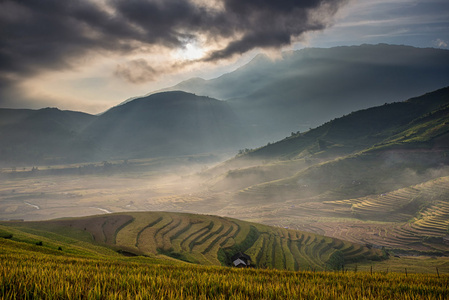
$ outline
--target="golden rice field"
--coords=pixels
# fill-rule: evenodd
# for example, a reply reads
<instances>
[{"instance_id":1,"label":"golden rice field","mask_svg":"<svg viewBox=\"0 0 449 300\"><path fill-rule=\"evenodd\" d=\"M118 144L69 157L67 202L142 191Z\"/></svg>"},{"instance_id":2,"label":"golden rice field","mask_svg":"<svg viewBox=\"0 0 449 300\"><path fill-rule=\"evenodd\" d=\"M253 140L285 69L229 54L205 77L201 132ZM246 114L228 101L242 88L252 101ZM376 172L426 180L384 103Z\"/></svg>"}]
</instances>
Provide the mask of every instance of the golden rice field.
<instances>
[{"instance_id":1,"label":"golden rice field","mask_svg":"<svg viewBox=\"0 0 449 300\"><path fill-rule=\"evenodd\" d=\"M146 258L138 260L131 258L85 258L62 255L57 252L45 252L38 246L0 238L0 299L7 299L447 299L449 295L449 274L407 274L376 272L335 272L285 271L270 269L238 269L226 267L204 266L182 263L173 265L159 264L157 260Z\"/></svg>"}]
</instances>

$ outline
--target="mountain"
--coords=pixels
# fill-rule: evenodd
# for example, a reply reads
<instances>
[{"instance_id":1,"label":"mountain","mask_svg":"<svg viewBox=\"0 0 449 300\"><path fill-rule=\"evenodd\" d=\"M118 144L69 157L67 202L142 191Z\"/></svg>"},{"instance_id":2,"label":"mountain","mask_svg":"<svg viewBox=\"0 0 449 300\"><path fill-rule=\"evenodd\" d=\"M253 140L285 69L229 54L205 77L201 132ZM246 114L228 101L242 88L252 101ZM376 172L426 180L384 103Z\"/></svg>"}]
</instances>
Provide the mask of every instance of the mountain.
<instances>
[{"instance_id":1,"label":"mountain","mask_svg":"<svg viewBox=\"0 0 449 300\"><path fill-rule=\"evenodd\" d=\"M175 156L214 152L236 151L243 143L247 136L245 129L231 107L225 102L208 97L198 96L183 92L166 92L135 99L124 104L112 108L98 117L78 112L64 111L54 108L35 110L0 109L0 144L1 162L9 166L19 163L34 164L48 164L91 161L102 161L112 159L126 159L140 157Z\"/></svg>"},{"instance_id":2,"label":"mountain","mask_svg":"<svg viewBox=\"0 0 449 300\"><path fill-rule=\"evenodd\" d=\"M199 96L183 92L167 92L150 95L146 97L136 99L113 108L101 115L83 131L82 136L89 140L95 141L105 157L111 156L128 158L135 157L145 157L183 155L202 153L213 151L236 151L243 141L245 129L241 126L238 118L232 109L226 102L217 100L209 97Z\"/></svg>"},{"instance_id":3,"label":"mountain","mask_svg":"<svg viewBox=\"0 0 449 300\"><path fill-rule=\"evenodd\" d=\"M284 53L280 59L274 60L259 54L251 62L235 71L211 80L196 78L183 82L167 91L143 97L130 99L98 116L47 108L40 110L0 110L0 162L11 167L17 164L50 164L164 156L191 155L218 151L235 153L238 149L260 146L281 139L291 132L303 132L337 117L362 109L414 96L445 86L449 83L449 51L440 49L428 49L380 44L323 49L313 48ZM380 126L377 119L371 119L372 126ZM373 141L382 139L378 137L369 137ZM198 96L187 92L193 92L203 96Z\"/></svg>"},{"instance_id":4,"label":"mountain","mask_svg":"<svg viewBox=\"0 0 449 300\"><path fill-rule=\"evenodd\" d=\"M281 61L275 61L263 54L259 54L247 64L230 73L225 74L217 78L209 80L205 80L197 77L189 79L178 84L173 87L164 89L164 91L177 90L187 91L201 95L209 95L216 98L226 100L247 96L253 93L264 85L269 84L278 76L282 76L281 70L290 67Z\"/></svg>"},{"instance_id":5,"label":"mountain","mask_svg":"<svg viewBox=\"0 0 449 300\"><path fill-rule=\"evenodd\" d=\"M272 157L291 156L303 152L306 148L311 146L315 148L309 154L314 151L324 151L332 154L334 148L343 148L343 152L339 149L339 153L353 153L376 145L381 143L390 147L397 146L399 142L401 147L405 147L406 141L412 143L411 136L415 136L419 141L418 147L425 147L423 144L438 136L445 133L449 100L449 86L430 93L401 102L392 103L357 111L345 116L327 122L322 125L303 134L293 133L291 137L266 147L261 148L249 153L249 156L267 156ZM423 132L416 131L412 135L404 133L427 122L431 122L433 126L441 126L442 129L434 131L432 136L421 139L417 138ZM403 138L399 140L393 138L404 134ZM316 143L319 139L322 143ZM302 148L299 144L303 144Z\"/></svg>"},{"instance_id":6,"label":"mountain","mask_svg":"<svg viewBox=\"0 0 449 300\"><path fill-rule=\"evenodd\" d=\"M335 119L305 133L296 133L278 142L256 149L247 149L235 158L207 171L204 176L209 188L222 196L222 201L228 203L229 208L239 206L239 213L232 216L245 219L245 214L250 211L252 220L310 231L341 238L343 233L353 241L374 243L378 245L410 249L449 250L442 239L446 234L449 223L449 144L449 87L402 102L393 103L358 111L343 117ZM381 237L362 234L358 229L361 221L366 232L380 227L391 234ZM339 231L329 225L328 219L338 225ZM390 222L381 226L374 222ZM226 215L227 207L219 212Z\"/></svg>"},{"instance_id":7,"label":"mountain","mask_svg":"<svg viewBox=\"0 0 449 300\"><path fill-rule=\"evenodd\" d=\"M291 131L304 131L320 125L329 120L354 111L419 95L449 85L449 50L380 44L329 48L330 49L310 48L284 53L280 59L271 59L263 55L256 56L251 62L232 72L210 80L194 78L164 90L181 90L228 101L246 125L250 127L258 138L259 144L280 139Z\"/></svg>"},{"instance_id":8,"label":"mountain","mask_svg":"<svg viewBox=\"0 0 449 300\"><path fill-rule=\"evenodd\" d=\"M245 177L243 168L247 168L248 175L257 173L256 168L266 174L253 183L271 182L275 179L288 178L295 174L299 176L298 171L304 172L304 180L311 183L315 179L307 178L307 172L323 170L316 182L320 182L329 176L334 177L337 186L347 180L360 179L363 172L372 172L376 169L367 169L361 165L357 167L356 162L371 161L370 156L380 167L387 159L391 173L383 169L384 176L395 176L397 170L407 168L414 168L421 171L449 163L446 155L449 150L449 87L405 101L393 103L358 111L343 117L335 119L304 133L294 132L288 137L280 141L255 149L248 149L243 153L209 171L206 176L215 176L228 172L224 180L231 180L230 186L238 187L232 179L233 175L237 177ZM337 169L338 164L347 164L360 174L349 176L334 176L329 172L331 164ZM400 153L396 159L398 164L385 153ZM272 175L268 176L270 167L274 170ZM331 184L325 187L331 189Z\"/></svg>"},{"instance_id":9,"label":"mountain","mask_svg":"<svg viewBox=\"0 0 449 300\"><path fill-rule=\"evenodd\" d=\"M16 109L0 109L0 155L2 163L29 163L33 164L37 162L46 163L46 162L53 163L60 161L73 160L82 160L86 153L90 151L92 146L89 142L79 139L78 134L84 130L97 117L85 113L70 111L62 111L56 108L46 108L38 110Z\"/></svg>"}]
</instances>

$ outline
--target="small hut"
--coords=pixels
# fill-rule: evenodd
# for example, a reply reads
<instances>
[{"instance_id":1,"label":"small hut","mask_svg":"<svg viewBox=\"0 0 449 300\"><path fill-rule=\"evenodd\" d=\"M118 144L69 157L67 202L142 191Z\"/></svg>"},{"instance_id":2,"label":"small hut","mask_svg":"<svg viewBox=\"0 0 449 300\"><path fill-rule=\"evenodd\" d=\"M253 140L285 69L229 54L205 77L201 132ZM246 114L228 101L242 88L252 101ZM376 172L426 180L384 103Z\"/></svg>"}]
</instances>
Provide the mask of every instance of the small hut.
<instances>
[{"instance_id":1,"label":"small hut","mask_svg":"<svg viewBox=\"0 0 449 300\"><path fill-rule=\"evenodd\" d=\"M234 267L249 267L251 264L251 257L241 252L240 252L231 257L232 263Z\"/></svg>"}]
</instances>

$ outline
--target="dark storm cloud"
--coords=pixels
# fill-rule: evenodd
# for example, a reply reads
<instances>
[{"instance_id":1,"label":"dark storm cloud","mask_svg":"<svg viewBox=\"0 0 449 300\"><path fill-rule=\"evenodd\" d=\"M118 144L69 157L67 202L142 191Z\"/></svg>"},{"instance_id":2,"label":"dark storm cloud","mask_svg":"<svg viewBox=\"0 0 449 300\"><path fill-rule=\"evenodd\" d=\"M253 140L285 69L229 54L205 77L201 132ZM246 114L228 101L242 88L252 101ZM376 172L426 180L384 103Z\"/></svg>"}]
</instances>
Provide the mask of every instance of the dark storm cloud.
<instances>
[{"instance_id":1,"label":"dark storm cloud","mask_svg":"<svg viewBox=\"0 0 449 300\"><path fill-rule=\"evenodd\" d=\"M235 54L240 54L257 47L264 48L269 48L285 46L290 44L293 37L297 37L308 31L324 29L328 24L328 17L333 15L344 1L322 1L310 0L302 1L286 0L282 1L258 0L243 1L233 0L225 0L225 11L232 23L223 25L234 27L234 33L240 34L241 37L232 41L223 49L213 52L205 60L214 60L227 58ZM320 21L313 17L313 13L319 11L321 15Z\"/></svg>"},{"instance_id":2,"label":"dark storm cloud","mask_svg":"<svg viewBox=\"0 0 449 300\"><path fill-rule=\"evenodd\" d=\"M211 61L228 58L235 54L243 53L257 47L279 47L289 44L292 38L311 30L322 29L327 26L328 18L347 0L285 0L281 1L265 0L217 0L222 5L218 8L204 6L188 0L112 0L104 2L91 0L18 0L16 1L0 1L0 79L13 80L28 76L45 69L58 69L71 68L80 63L79 59L91 52L104 54L115 53L127 54L133 52L147 51L156 45L171 48L181 47L190 40L196 40L200 35L210 41L230 40L228 45L210 54L205 60ZM312 18L311 14L317 11L324 15L322 19Z\"/></svg>"},{"instance_id":3,"label":"dark storm cloud","mask_svg":"<svg viewBox=\"0 0 449 300\"><path fill-rule=\"evenodd\" d=\"M131 49L123 41L136 39L140 37L122 21L111 16L97 5L88 1L75 1L43 0L39 1L27 0L19 1L1 1L0 6L1 16L0 20L1 34L0 62L2 63L2 70L23 73L32 73L41 68L64 68L70 65L69 58L81 56L90 50L105 49L114 51Z\"/></svg>"}]
</instances>

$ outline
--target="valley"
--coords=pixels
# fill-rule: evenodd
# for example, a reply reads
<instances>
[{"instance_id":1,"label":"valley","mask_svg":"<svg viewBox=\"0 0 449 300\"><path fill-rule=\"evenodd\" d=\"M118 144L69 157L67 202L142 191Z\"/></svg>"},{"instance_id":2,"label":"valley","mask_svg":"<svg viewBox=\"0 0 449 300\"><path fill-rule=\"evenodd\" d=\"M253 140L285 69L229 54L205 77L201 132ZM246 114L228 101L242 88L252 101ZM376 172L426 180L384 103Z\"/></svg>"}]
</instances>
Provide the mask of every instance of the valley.
<instances>
[{"instance_id":1,"label":"valley","mask_svg":"<svg viewBox=\"0 0 449 300\"><path fill-rule=\"evenodd\" d=\"M269 299L449 299L449 1L401 0L357 1L338 0L276 1L215 0L5 1L0 1L0 299L234 299L238 300Z\"/></svg>"},{"instance_id":2,"label":"valley","mask_svg":"<svg viewBox=\"0 0 449 300\"><path fill-rule=\"evenodd\" d=\"M43 237L61 231L82 230L85 242L117 252L204 265L229 265L230 256L240 251L247 253L257 267L291 270L319 270L353 268L367 270L368 266L387 266L390 259L399 272L407 264L410 272L434 272L427 265L448 273L449 237L449 88L445 87L407 100L358 110L305 131L294 131L288 136L260 147L235 150L238 145L249 145L261 136L258 128L252 128L236 113L234 103L178 91L157 93L124 103L96 116L52 109L0 111L6 117L0 125L0 140L5 142L0 150L7 155L0 170L0 221L16 235L26 233ZM266 139L274 132L267 131Z\"/></svg>"},{"instance_id":3,"label":"valley","mask_svg":"<svg viewBox=\"0 0 449 300\"><path fill-rule=\"evenodd\" d=\"M448 236L449 224L449 179L447 135L449 131L447 108L449 88L445 88L404 102L394 103L355 112L304 133L294 133L282 140L256 149L246 149L228 160L217 164L221 158L210 154L163 158L119 160L99 163L30 167L22 169L4 168L1 173L4 179L0 184L0 215L3 220L17 220L32 221L115 213L133 213L141 211L180 212L225 217L317 234L379 249L384 248L398 255L448 256L449 250ZM252 246L266 248L272 240L254 241ZM285 262L279 268L289 268ZM381 118L383 122L371 122Z\"/></svg>"}]
</instances>

